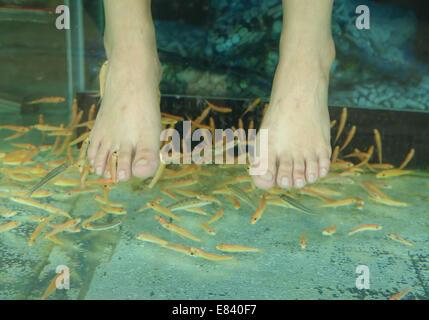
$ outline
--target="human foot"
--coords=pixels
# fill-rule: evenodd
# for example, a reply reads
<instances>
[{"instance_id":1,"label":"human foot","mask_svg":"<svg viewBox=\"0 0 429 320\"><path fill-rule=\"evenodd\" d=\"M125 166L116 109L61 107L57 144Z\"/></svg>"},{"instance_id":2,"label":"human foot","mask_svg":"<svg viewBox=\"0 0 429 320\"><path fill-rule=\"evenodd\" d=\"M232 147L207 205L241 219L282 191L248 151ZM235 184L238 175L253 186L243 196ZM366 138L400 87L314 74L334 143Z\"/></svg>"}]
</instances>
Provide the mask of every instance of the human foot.
<instances>
[{"instance_id":1,"label":"human foot","mask_svg":"<svg viewBox=\"0 0 429 320\"><path fill-rule=\"evenodd\" d=\"M147 41L135 42L127 46L116 48L106 46L109 60L106 71L104 94L102 101L90 139L91 143L88 150L88 158L94 169L96 174L110 177L110 172L106 162L113 152L118 151L117 178L121 181L127 180L133 175L140 178L145 178L153 175L159 163L160 134L161 130L158 87L161 77L161 68L156 50L156 46L152 38L151 42Z\"/></svg>"},{"instance_id":2,"label":"human foot","mask_svg":"<svg viewBox=\"0 0 429 320\"><path fill-rule=\"evenodd\" d=\"M329 75L335 52L333 41L326 45L314 50L305 47L305 51L289 46L281 55L274 79L269 108L266 113L260 129L268 129L268 155L261 155L260 161L267 161L268 167L267 172L263 175L254 175L253 179L256 186L263 189L269 189L276 184L282 188L294 187L301 188L307 183L313 183L320 177L325 177L329 170L331 153L330 138L330 128L328 108L328 95Z\"/></svg>"}]
</instances>

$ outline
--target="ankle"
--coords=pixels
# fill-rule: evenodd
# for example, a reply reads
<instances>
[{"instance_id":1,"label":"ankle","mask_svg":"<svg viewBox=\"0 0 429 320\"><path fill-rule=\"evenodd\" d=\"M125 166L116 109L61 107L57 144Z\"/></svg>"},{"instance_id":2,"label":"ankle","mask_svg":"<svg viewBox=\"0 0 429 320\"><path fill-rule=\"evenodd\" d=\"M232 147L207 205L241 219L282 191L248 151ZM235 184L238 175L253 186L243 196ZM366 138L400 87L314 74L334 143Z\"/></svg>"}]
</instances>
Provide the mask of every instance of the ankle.
<instances>
[{"instance_id":1,"label":"ankle","mask_svg":"<svg viewBox=\"0 0 429 320\"><path fill-rule=\"evenodd\" d=\"M335 45L332 37L329 37L325 40L318 39L317 41L293 40L289 41L285 38L281 39L278 68L282 69L294 67L299 68L309 68L316 71L319 70L325 74L328 78L333 63L335 59Z\"/></svg>"}]
</instances>

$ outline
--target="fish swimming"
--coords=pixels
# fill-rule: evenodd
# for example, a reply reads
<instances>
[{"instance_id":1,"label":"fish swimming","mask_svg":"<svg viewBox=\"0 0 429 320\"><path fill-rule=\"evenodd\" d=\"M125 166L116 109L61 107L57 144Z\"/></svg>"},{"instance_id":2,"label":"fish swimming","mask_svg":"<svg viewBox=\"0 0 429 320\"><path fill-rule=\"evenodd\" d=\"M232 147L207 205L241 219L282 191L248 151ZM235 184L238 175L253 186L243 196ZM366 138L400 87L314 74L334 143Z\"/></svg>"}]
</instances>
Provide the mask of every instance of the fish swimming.
<instances>
[{"instance_id":1,"label":"fish swimming","mask_svg":"<svg viewBox=\"0 0 429 320\"><path fill-rule=\"evenodd\" d=\"M315 213L311 211L311 210L285 194L281 194L283 195L280 195L281 200L288 204L299 211L300 211L309 215L316 215Z\"/></svg>"},{"instance_id":2,"label":"fish swimming","mask_svg":"<svg viewBox=\"0 0 429 320\"><path fill-rule=\"evenodd\" d=\"M62 164L52 170L47 174L36 184L30 189L27 195L27 196L31 196L34 192L47 183L60 174L67 170L69 167L68 163L62 163Z\"/></svg>"}]
</instances>

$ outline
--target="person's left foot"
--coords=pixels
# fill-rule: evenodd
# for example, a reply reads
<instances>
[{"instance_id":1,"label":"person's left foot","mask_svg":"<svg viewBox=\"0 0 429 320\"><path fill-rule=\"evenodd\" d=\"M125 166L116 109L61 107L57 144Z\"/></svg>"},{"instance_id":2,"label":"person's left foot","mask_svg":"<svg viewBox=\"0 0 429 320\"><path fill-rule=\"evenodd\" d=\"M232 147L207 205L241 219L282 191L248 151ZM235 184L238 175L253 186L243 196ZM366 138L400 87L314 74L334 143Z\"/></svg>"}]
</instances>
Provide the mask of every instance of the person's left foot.
<instances>
[{"instance_id":1,"label":"person's left foot","mask_svg":"<svg viewBox=\"0 0 429 320\"><path fill-rule=\"evenodd\" d=\"M320 177L324 177L329 172L331 151L330 140L330 122L328 110L328 95L329 75L335 52L333 41L331 41L324 46L314 51L307 50L305 55L299 47L295 49L291 46L281 55L274 79L270 103L260 129L268 129L268 154L261 156L261 161L267 161L269 170L263 175L253 175L253 179L256 186L263 189L269 189L276 184L283 188L293 187L300 188L307 183L313 183Z\"/></svg>"}]
</instances>

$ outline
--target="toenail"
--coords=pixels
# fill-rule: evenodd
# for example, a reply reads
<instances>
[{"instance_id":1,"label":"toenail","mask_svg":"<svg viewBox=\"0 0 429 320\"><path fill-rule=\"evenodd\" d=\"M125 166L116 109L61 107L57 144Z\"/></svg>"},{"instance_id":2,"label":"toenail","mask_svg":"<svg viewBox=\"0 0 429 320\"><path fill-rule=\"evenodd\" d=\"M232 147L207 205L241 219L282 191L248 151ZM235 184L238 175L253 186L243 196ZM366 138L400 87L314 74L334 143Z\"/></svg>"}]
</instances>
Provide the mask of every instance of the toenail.
<instances>
[{"instance_id":1,"label":"toenail","mask_svg":"<svg viewBox=\"0 0 429 320\"><path fill-rule=\"evenodd\" d=\"M100 176L102 174L102 170L101 167L97 167L96 170L96 174Z\"/></svg>"},{"instance_id":2,"label":"toenail","mask_svg":"<svg viewBox=\"0 0 429 320\"><path fill-rule=\"evenodd\" d=\"M139 160L135 165L138 166L142 165L140 166L146 166L148 163L149 162L145 159L143 159Z\"/></svg>"},{"instance_id":3,"label":"toenail","mask_svg":"<svg viewBox=\"0 0 429 320\"><path fill-rule=\"evenodd\" d=\"M120 180L124 180L125 178L125 172L124 171L120 171L118 176Z\"/></svg>"},{"instance_id":4,"label":"toenail","mask_svg":"<svg viewBox=\"0 0 429 320\"><path fill-rule=\"evenodd\" d=\"M90 165L93 166L94 164L94 160L92 158L90 161Z\"/></svg>"},{"instance_id":5,"label":"toenail","mask_svg":"<svg viewBox=\"0 0 429 320\"><path fill-rule=\"evenodd\" d=\"M284 186L288 186L289 184L289 179L284 177L283 179L282 177L281 184Z\"/></svg>"},{"instance_id":6,"label":"toenail","mask_svg":"<svg viewBox=\"0 0 429 320\"><path fill-rule=\"evenodd\" d=\"M261 177L265 180L270 181L271 181L273 177L271 173L270 172L268 172L266 173Z\"/></svg>"},{"instance_id":7,"label":"toenail","mask_svg":"<svg viewBox=\"0 0 429 320\"><path fill-rule=\"evenodd\" d=\"M296 181L296 185L299 189L300 188L304 186L304 181L301 179L297 179Z\"/></svg>"},{"instance_id":8,"label":"toenail","mask_svg":"<svg viewBox=\"0 0 429 320\"><path fill-rule=\"evenodd\" d=\"M328 172L327 171L325 168L322 168L321 171L321 175L322 177L326 176Z\"/></svg>"},{"instance_id":9,"label":"toenail","mask_svg":"<svg viewBox=\"0 0 429 320\"><path fill-rule=\"evenodd\" d=\"M309 182L313 183L313 181L314 183L316 179L315 175L310 175L309 178Z\"/></svg>"}]
</instances>

